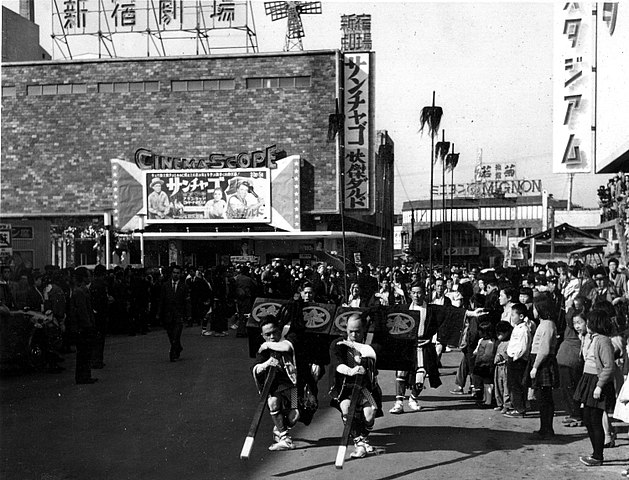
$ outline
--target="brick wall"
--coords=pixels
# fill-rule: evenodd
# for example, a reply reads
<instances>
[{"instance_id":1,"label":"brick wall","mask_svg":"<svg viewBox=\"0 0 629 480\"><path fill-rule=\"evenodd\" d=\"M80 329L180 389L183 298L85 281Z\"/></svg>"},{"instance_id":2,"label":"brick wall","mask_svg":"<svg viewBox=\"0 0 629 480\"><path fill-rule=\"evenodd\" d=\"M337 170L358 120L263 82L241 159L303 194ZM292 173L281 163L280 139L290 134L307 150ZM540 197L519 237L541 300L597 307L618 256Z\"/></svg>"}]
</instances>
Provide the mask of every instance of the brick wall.
<instances>
[{"instance_id":1,"label":"brick wall","mask_svg":"<svg viewBox=\"0 0 629 480\"><path fill-rule=\"evenodd\" d=\"M111 171L109 160L115 158L132 160L136 149L144 147L160 154L183 157L206 156L212 153L233 154L261 149L273 144L288 154L299 154L313 166L312 192L303 192L315 210L335 210L337 177L334 143L327 144L328 115L334 112L336 92L336 53L332 51L238 56L176 57L152 59L52 62L4 64L2 70L2 86L16 86L17 96L2 98L2 177L1 206L4 213L31 213L96 212L112 208ZM280 77L284 76L311 76L311 87L246 89L247 77ZM233 90L175 92L170 89L172 80L232 79L236 82ZM98 93L98 82L137 82L160 81L159 92ZM45 95L27 95L27 85L64 84L86 84L88 93Z\"/></svg>"}]
</instances>

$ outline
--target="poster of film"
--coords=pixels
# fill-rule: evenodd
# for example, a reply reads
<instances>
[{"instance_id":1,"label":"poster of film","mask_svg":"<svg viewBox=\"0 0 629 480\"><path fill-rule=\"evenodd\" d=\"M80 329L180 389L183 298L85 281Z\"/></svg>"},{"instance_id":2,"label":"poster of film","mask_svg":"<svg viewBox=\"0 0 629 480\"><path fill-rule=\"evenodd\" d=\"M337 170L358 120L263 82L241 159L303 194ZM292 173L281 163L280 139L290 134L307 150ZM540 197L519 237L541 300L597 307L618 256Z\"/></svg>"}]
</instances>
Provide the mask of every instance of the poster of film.
<instances>
[{"instance_id":1,"label":"poster of film","mask_svg":"<svg viewBox=\"0 0 629 480\"><path fill-rule=\"evenodd\" d=\"M270 171L266 168L252 169L189 170L184 171L162 170L146 171L144 203L147 224L172 223L271 223L270 187Z\"/></svg>"}]
</instances>

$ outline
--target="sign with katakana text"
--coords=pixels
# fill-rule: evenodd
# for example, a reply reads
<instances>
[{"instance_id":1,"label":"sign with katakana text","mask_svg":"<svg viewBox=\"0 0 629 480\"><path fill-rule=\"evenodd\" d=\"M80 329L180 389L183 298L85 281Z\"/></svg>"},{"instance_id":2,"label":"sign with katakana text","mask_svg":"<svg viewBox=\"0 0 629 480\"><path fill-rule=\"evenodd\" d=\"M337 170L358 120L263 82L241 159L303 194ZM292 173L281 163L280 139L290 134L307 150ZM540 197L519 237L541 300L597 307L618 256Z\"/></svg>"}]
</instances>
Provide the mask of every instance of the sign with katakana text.
<instances>
[{"instance_id":1,"label":"sign with katakana text","mask_svg":"<svg viewBox=\"0 0 629 480\"><path fill-rule=\"evenodd\" d=\"M370 113L370 57L368 53L344 55L344 113L345 119L344 144L345 148L344 161L345 185L344 183L345 205L346 210L369 210L372 202L370 197L372 177L372 167L370 145L371 124Z\"/></svg>"},{"instance_id":2,"label":"sign with katakana text","mask_svg":"<svg viewBox=\"0 0 629 480\"><path fill-rule=\"evenodd\" d=\"M554 64L553 141L553 173L589 173L592 169L594 151L593 146L593 113L594 106L593 85L594 79L592 69L595 20L592 13L593 5L589 3L575 2L559 2L555 7L554 43L555 47Z\"/></svg>"},{"instance_id":3,"label":"sign with katakana text","mask_svg":"<svg viewBox=\"0 0 629 480\"><path fill-rule=\"evenodd\" d=\"M153 170L145 172L144 201L147 224L164 223L267 223L271 222L270 187L270 170L265 168L257 169L189 170L182 171L164 170Z\"/></svg>"}]
</instances>

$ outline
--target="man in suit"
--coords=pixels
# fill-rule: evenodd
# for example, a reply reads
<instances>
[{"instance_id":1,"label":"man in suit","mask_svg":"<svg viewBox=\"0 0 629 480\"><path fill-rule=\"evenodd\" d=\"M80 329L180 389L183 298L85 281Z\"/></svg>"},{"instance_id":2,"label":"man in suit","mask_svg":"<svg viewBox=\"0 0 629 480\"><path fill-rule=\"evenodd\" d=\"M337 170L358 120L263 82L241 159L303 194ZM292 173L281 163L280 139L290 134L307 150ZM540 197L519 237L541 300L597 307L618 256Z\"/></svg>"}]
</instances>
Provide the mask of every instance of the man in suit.
<instances>
[{"instance_id":1,"label":"man in suit","mask_svg":"<svg viewBox=\"0 0 629 480\"><path fill-rule=\"evenodd\" d=\"M189 290L182 277L182 267L174 265L171 270L171 278L163 283L161 290L160 303L158 309L158 319L160 319L167 332L170 344L170 350L169 357L171 362L178 360L183 349L181 342L181 337L184 321L190 317L190 297Z\"/></svg>"}]
</instances>

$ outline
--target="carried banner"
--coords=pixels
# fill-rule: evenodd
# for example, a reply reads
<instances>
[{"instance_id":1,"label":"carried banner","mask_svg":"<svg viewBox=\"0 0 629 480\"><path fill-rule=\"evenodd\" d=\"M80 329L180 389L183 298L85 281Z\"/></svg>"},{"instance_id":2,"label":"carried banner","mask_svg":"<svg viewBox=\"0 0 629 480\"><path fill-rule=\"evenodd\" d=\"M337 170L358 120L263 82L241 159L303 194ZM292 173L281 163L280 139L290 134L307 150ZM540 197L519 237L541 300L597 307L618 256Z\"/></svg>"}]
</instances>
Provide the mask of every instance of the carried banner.
<instances>
[{"instance_id":1,"label":"carried banner","mask_svg":"<svg viewBox=\"0 0 629 480\"><path fill-rule=\"evenodd\" d=\"M307 337L305 357L312 363L327 364L329 344L336 338L345 334L348 318L357 312L368 319L368 332L374 335L371 344L377 349L378 358L377 367L381 370L413 370L416 361L417 339L421 313L416 310L409 310L407 305L397 305L389 307L380 306L369 308L347 307L330 304L308 303L302 309L304 332ZM247 323L250 357L254 358L261 341L259 324L266 315L281 316L280 311L284 305L290 311L291 305L298 306L297 302L277 299L257 298L254 303L251 315ZM465 315L465 310L461 308L432 306L439 310L440 324L439 335L445 344L450 344L459 338Z\"/></svg>"}]
</instances>

